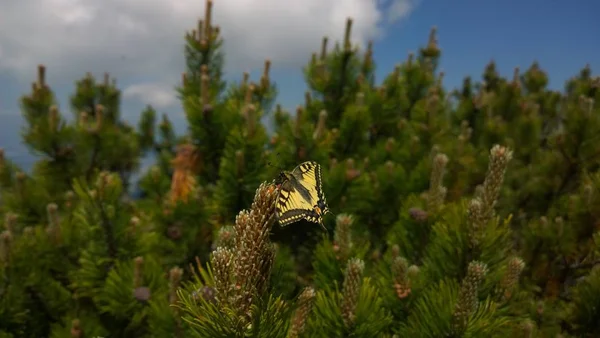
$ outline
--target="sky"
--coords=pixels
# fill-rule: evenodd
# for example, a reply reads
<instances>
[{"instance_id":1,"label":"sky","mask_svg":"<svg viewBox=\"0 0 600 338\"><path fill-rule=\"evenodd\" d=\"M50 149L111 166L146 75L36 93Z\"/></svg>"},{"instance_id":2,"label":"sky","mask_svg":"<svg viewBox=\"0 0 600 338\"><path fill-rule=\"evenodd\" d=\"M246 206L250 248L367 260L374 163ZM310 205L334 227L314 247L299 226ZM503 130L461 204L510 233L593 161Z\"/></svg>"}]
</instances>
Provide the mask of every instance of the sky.
<instances>
[{"instance_id":1,"label":"sky","mask_svg":"<svg viewBox=\"0 0 600 338\"><path fill-rule=\"evenodd\" d=\"M595 75L600 68L600 2L592 0L565 1L520 0L488 1L456 0L214 0L212 21L220 27L224 42L226 80L239 81L244 71L249 71L253 80L259 80L265 58L272 61L271 79L279 86L278 102L289 109L302 102L306 87L301 69L319 48L323 35L339 42L343 37L346 18L353 17L353 42L363 46L372 39L379 81L410 53L425 45L432 25L438 27L438 41L442 51L440 67L446 73L444 84L449 88L458 87L467 74L479 80L486 64L493 58L503 76L511 76L515 66L525 69L537 60L550 76L550 88L561 89L566 81L589 62ZM59 98L62 114L69 115L68 98L74 88L74 82L90 72L100 80L105 71L116 77L118 86L123 92L123 118L135 124L143 107L150 103L160 112L168 113L179 133L185 132L186 122L173 88L180 80L184 67L183 48L185 31L195 28L197 19L204 16L204 0L0 0L0 147L4 148L7 156L21 165L29 166L33 158L20 142L21 120L18 103L20 97L29 92L31 84L36 78L37 64L47 65L47 81Z\"/></svg>"}]
</instances>

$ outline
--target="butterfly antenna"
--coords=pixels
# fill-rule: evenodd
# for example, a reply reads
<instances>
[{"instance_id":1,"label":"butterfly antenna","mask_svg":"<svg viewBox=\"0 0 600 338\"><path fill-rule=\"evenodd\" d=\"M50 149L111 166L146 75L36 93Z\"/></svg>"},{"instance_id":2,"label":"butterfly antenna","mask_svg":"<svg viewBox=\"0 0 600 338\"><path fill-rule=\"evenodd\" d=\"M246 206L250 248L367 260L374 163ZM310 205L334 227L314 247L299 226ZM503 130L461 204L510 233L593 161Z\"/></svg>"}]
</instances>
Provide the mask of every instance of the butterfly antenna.
<instances>
[{"instance_id":1,"label":"butterfly antenna","mask_svg":"<svg viewBox=\"0 0 600 338\"><path fill-rule=\"evenodd\" d=\"M282 171L284 170L283 168L275 164L272 163L274 162L268 161L267 164L269 166L274 167ZM279 156L280 155L279 151L277 154L276 152L276 156Z\"/></svg>"}]
</instances>

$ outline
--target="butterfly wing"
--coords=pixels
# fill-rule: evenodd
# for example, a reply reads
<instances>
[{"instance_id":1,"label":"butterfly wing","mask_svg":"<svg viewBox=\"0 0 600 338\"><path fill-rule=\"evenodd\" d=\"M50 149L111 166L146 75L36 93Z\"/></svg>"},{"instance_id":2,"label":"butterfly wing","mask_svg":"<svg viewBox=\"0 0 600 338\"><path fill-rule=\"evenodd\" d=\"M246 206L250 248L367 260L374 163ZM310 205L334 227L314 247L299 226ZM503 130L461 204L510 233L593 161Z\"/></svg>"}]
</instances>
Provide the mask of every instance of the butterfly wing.
<instances>
[{"instance_id":1,"label":"butterfly wing","mask_svg":"<svg viewBox=\"0 0 600 338\"><path fill-rule=\"evenodd\" d=\"M325 197L322 188L322 183L321 168L319 164L313 161L309 161L302 163L295 168L292 173L296 179L308 192L311 197L310 202L314 207L315 205L321 209L321 213L324 214L329 211Z\"/></svg>"},{"instance_id":2,"label":"butterfly wing","mask_svg":"<svg viewBox=\"0 0 600 338\"><path fill-rule=\"evenodd\" d=\"M321 176L320 167L316 162L308 161L299 165L288 175L286 180L282 183L277 206L277 213L280 225L281 227L303 219L322 225L322 215L328 211L321 187Z\"/></svg>"},{"instance_id":3,"label":"butterfly wing","mask_svg":"<svg viewBox=\"0 0 600 338\"><path fill-rule=\"evenodd\" d=\"M321 216L314 210L314 206L306 197L306 191L303 191L303 186L299 184L295 178L292 178L282 183L277 203L276 210L280 226L285 226L303 219L305 219L311 222L320 223L321 221Z\"/></svg>"}]
</instances>

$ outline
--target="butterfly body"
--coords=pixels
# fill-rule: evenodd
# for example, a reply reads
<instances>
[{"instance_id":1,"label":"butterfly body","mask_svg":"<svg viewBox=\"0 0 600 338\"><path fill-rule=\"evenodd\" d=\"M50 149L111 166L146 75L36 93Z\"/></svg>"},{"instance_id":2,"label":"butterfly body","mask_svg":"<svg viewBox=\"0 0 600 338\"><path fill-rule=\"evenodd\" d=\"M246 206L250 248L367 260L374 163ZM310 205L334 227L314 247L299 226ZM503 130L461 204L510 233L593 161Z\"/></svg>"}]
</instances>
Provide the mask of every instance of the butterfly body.
<instances>
[{"instance_id":1,"label":"butterfly body","mask_svg":"<svg viewBox=\"0 0 600 338\"><path fill-rule=\"evenodd\" d=\"M279 223L282 227L298 221L302 219L319 224L323 227L322 220L323 215L330 212L322 190L321 169L318 163L310 161L299 164L292 172L283 171L278 178L279 188L279 196L277 201L276 212Z\"/></svg>"}]
</instances>

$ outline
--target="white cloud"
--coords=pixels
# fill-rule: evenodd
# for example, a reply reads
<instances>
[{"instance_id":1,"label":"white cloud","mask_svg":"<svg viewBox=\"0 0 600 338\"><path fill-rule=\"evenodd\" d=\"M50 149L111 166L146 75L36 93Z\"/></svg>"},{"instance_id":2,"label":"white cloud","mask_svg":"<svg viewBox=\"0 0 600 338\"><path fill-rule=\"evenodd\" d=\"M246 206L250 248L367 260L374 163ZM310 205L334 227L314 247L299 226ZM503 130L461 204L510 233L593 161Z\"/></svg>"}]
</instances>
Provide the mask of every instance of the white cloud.
<instances>
[{"instance_id":1,"label":"white cloud","mask_svg":"<svg viewBox=\"0 0 600 338\"><path fill-rule=\"evenodd\" d=\"M137 99L142 102L149 104L157 108L165 108L171 106L177 102L176 94L172 86L161 83L143 83L129 86L123 91L123 97Z\"/></svg>"},{"instance_id":2,"label":"white cloud","mask_svg":"<svg viewBox=\"0 0 600 338\"><path fill-rule=\"evenodd\" d=\"M388 22L392 23L402 19L406 17L411 14L411 13L418 4L418 0L392 0L390 5L386 12Z\"/></svg>"},{"instance_id":3,"label":"white cloud","mask_svg":"<svg viewBox=\"0 0 600 338\"><path fill-rule=\"evenodd\" d=\"M99 75L106 71L117 77L119 83L147 83L127 89L130 97L151 98L162 105L171 102L162 90L171 91L184 69L183 48L185 31L196 27L198 19L204 16L204 0L18 0L20 1L0 1L0 72L6 72L25 82L33 82L38 62L48 66L48 81L52 84L70 84L88 72ZM300 67L308 61L311 52L318 51L322 36L326 35L335 40L342 39L346 17L353 17L353 38L357 44L382 34L382 25L406 15L412 9L411 0L387 0L386 7L395 15L385 14L377 0L215 0L213 7L213 22L220 26L225 41L226 71L231 74L260 67L266 58L271 58L274 67ZM164 88L152 83L165 81Z\"/></svg>"}]
</instances>

